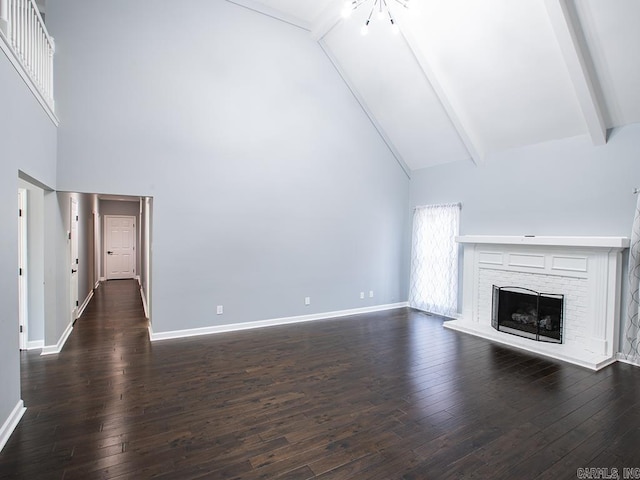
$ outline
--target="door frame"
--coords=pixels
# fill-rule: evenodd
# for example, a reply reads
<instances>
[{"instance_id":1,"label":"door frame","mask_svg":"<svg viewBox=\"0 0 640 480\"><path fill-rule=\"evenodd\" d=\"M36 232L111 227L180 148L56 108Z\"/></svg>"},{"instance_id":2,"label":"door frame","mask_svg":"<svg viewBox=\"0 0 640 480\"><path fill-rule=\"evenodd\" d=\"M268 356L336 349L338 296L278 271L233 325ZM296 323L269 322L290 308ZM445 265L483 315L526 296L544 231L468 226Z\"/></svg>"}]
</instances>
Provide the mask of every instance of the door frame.
<instances>
[{"instance_id":1,"label":"door frame","mask_svg":"<svg viewBox=\"0 0 640 480\"><path fill-rule=\"evenodd\" d=\"M107 266L108 234L108 219L113 218L128 218L133 219L133 233L132 231L133 255L134 259L132 280L138 278L137 266L138 262L137 235L137 217L134 215L119 215L115 214L113 215L103 215L103 254L104 276L105 280L109 280L109 275Z\"/></svg>"},{"instance_id":2,"label":"door frame","mask_svg":"<svg viewBox=\"0 0 640 480\"><path fill-rule=\"evenodd\" d=\"M18 308L19 350L28 350L28 289L27 272L28 246L27 215L27 190L19 187L18 192L18 298L19 310Z\"/></svg>"},{"instance_id":3,"label":"door frame","mask_svg":"<svg viewBox=\"0 0 640 480\"><path fill-rule=\"evenodd\" d=\"M70 212L69 235L69 242L70 288L71 324L77 319L79 310L79 254L78 250L79 246L78 242L79 226L79 208L77 200L73 196L70 200Z\"/></svg>"},{"instance_id":4,"label":"door frame","mask_svg":"<svg viewBox=\"0 0 640 480\"><path fill-rule=\"evenodd\" d=\"M102 234L100 224L100 216L98 212L94 211L92 214L93 221L94 235L93 254L94 262L94 278L90 280L93 282L93 289L98 288L101 281L103 277L103 273L101 269L101 265L100 258Z\"/></svg>"}]
</instances>

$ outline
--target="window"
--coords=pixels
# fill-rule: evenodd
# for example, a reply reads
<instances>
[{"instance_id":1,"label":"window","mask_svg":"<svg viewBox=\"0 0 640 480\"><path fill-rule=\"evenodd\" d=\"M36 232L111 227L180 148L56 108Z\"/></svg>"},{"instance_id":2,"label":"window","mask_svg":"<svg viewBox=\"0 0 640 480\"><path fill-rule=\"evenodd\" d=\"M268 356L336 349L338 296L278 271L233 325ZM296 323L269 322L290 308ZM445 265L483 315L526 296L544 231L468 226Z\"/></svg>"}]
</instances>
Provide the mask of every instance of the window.
<instances>
[{"instance_id":1,"label":"window","mask_svg":"<svg viewBox=\"0 0 640 480\"><path fill-rule=\"evenodd\" d=\"M454 241L459 232L460 204L445 204L415 207L413 222L411 272L409 299L410 307L446 316L452 317L457 313L458 290L458 244Z\"/></svg>"}]
</instances>

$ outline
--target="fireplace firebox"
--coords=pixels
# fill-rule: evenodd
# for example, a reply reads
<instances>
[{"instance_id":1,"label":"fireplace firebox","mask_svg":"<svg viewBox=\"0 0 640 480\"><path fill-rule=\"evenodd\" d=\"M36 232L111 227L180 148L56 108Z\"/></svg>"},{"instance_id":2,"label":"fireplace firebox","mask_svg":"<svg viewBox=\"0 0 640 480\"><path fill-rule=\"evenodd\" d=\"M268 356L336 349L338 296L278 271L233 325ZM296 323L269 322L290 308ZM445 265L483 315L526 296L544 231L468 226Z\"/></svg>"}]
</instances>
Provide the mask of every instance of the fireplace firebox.
<instances>
[{"instance_id":1,"label":"fireplace firebox","mask_svg":"<svg viewBox=\"0 0 640 480\"><path fill-rule=\"evenodd\" d=\"M542 293L522 287L498 287L493 284L493 295L491 324L496 330L542 342L562 343L562 332L564 296L556 294Z\"/></svg>"}]
</instances>

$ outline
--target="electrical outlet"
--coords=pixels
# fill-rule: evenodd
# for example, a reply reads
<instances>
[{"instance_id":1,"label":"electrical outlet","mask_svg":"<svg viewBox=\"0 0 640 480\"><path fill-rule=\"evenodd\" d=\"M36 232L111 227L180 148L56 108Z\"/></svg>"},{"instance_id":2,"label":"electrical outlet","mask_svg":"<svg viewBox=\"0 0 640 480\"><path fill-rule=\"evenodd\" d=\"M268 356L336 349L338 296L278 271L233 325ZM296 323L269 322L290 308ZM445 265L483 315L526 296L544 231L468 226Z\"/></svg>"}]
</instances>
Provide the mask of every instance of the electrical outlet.
<instances>
[{"instance_id":1,"label":"electrical outlet","mask_svg":"<svg viewBox=\"0 0 640 480\"><path fill-rule=\"evenodd\" d=\"M216 312L218 316L219 315L223 314L223 306L218 304Z\"/></svg>"},{"instance_id":2,"label":"electrical outlet","mask_svg":"<svg viewBox=\"0 0 640 480\"><path fill-rule=\"evenodd\" d=\"M365 296L364 292L360 292L360 299L364 299L365 297Z\"/></svg>"},{"instance_id":3,"label":"electrical outlet","mask_svg":"<svg viewBox=\"0 0 640 480\"><path fill-rule=\"evenodd\" d=\"M305 297L305 301L304 299L305 305L310 305L310 297Z\"/></svg>"},{"instance_id":4,"label":"electrical outlet","mask_svg":"<svg viewBox=\"0 0 640 480\"><path fill-rule=\"evenodd\" d=\"M369 298L373 298L374 297L374 293L373 290L370 290L369 293Z\"/></svg>"}]
</instances>

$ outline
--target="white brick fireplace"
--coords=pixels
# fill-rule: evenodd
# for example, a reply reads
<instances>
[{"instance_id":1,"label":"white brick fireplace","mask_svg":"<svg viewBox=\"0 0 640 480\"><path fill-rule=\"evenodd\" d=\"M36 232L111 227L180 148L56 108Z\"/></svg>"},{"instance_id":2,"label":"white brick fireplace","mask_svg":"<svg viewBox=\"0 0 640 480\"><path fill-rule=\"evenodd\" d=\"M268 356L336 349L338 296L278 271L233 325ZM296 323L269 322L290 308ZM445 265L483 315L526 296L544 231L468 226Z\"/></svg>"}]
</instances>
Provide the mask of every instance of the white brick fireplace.
<instances>
[{"instance_id":1,"label":"white brick fireplace","mask_svg":"<svg viewBox=\"0 0 640 480\"><path fill-rule=\"evenodd\" d=\"M615 361L619 338L621 282L621 252L630 245L627 237L460 236L455 239L464 246L462 315L456 320L445 322L444 327L483 337L498 342L597 370ZM498 331L491 327L492 285L499 287L520 287L550 294L564 295L563 344L540 342Z\"/></svg>"}]
</instances>

